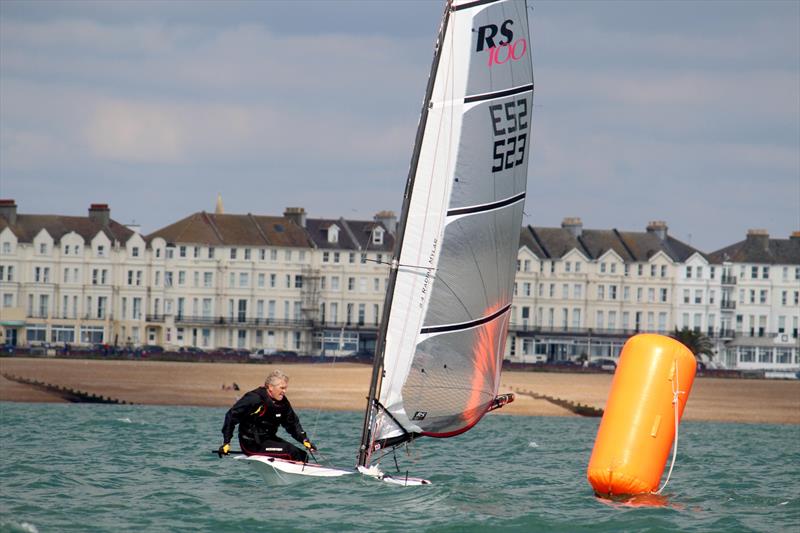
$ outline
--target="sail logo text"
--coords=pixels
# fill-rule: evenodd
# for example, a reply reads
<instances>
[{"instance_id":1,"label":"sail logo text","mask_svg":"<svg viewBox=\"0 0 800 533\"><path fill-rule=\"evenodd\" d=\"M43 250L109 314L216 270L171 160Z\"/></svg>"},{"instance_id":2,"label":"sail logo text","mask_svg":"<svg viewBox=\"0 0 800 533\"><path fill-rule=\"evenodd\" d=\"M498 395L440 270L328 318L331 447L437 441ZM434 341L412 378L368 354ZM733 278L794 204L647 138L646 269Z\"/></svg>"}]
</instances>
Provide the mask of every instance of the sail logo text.
<instances>
[{"instance_id":1,"label":"sail logo text","mask_svg":"<svg viewBox=\"0 0 800 533\"><path fill-rule=\"evenodd\" d=\"M515 23L510 19L503 22L499 27L494 24L489 24L484 26L480 26L477 31L478 34L476 46L476 52L481 52L486 48L489 54L488 65L490 68L496 64L501 65L511 61L516 61L524 57L527 50L527 40L524 38L520 38L515 41L513 31L511 27ZM503 37L495 41L498 31Z\"/></svg>"},{"instance_id":2,"label":"sail logo text","mask_svg":"<svg viewBox=\"0 0 800 533\"><path fill-rule=\"evenodd\" d=\"M438 247L438 239L435 238L432 244L432 248L428 258L428 262L431 266L427 268L420 297L419 305L420 309L423 309L426 295L430 287L432 279L432 273L434 269L433 267Z\"/></svg>"}]
</instances>

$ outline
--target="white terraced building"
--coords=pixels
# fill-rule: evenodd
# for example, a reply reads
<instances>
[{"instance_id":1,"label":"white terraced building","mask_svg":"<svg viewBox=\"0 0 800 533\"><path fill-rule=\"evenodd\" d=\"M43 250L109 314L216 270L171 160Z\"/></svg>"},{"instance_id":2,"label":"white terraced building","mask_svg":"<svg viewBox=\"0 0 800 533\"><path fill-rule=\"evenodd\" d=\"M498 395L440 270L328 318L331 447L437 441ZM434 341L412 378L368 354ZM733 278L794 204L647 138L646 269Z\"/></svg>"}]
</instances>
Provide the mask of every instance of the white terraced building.
<instances>
[{"instance_id":1,"label":"white terraced building","mask_svg":"<svg viewBox=\"0 0 800 533\"><path fill-rule=\"evenodd\" d=\"M381 212L371 221L308 218L303 208L288 208L281 217L197 212L145 237L111 219L108 205L92 204L87 217L18 214L15 201L0 199L0 343L24 346L48 343L131 345L156 344L173 349L182 347L292 350L302 354L342 355L373 350L383 305L396 223L392 212ZM751 232L746 240L708 255L672 237L663 222L651 222L644 232L584 229L580 219L568 218L557 228L527 226L521 230L518 269L506 357L513 361L562 360L616 356L627 337L636 332L668 333L686 326L707 334L717 345L716 363L731 368L789 371L800 368L798 333L800 277L800 233L785 239L771 239L762 232Z\"/></svg>"}]
</instances>

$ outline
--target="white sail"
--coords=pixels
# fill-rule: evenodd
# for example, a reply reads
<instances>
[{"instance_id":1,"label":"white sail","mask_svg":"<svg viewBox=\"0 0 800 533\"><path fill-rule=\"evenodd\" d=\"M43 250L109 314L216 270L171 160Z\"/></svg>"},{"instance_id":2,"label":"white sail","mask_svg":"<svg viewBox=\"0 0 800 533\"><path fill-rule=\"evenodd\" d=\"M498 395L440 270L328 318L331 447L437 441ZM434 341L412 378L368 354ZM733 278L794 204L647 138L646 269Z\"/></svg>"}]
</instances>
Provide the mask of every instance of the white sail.
<instances>
[{"instance_id":1,"label":"white sail","mask_svg":"<svg viewBox=\"0 0 800 533\"><path fill-rule=\"evenodd\" d=\"M443 437L458 434L472 427L488 410L497 393L512 297L519 233L522 220L531 137L533 82L525 0L454 0L448 4L441 29L407 189L390 293L387 297L388 312L383 339L379 344L373 387L377 400L368 408L364 443L367 456L374 450L422 435Z\"/></svg>"}]
</instances>

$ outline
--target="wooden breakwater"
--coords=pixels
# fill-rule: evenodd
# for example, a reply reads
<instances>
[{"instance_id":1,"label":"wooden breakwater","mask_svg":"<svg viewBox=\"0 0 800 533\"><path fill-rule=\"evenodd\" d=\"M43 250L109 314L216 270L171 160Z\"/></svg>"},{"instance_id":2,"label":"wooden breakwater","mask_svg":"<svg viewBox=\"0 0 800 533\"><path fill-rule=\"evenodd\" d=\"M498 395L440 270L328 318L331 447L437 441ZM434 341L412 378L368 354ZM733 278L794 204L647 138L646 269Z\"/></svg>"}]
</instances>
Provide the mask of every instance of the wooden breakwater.
<instances>
[{"instance_id":1,"label":"wooden breakwater","mask_svg":"<svg viewBox=\"0 0 800 533\"><path fill-rule=\"evenodd\" d=\"M577 403L575 402L533 392L516 388L515 392L519 394L528 396L537 399L542 399L568 410L578 415L588 417L602 417L604 411L603 409L584 404Z\"/></svg>"},{"instance_id":2,"label":"wooden breakwater","mask_svg":"<svg viewBox=\"0 0 800 533\"><path fill-rule=\"evenodd\" d=\"M69 402L74 403L90 403L113 404L130 404L130 402L114 398L101 396L83 391L26 378L10 374L2 373L1 375L6 379L49 393L56 395Z\"/></svg>"}]
</instances>

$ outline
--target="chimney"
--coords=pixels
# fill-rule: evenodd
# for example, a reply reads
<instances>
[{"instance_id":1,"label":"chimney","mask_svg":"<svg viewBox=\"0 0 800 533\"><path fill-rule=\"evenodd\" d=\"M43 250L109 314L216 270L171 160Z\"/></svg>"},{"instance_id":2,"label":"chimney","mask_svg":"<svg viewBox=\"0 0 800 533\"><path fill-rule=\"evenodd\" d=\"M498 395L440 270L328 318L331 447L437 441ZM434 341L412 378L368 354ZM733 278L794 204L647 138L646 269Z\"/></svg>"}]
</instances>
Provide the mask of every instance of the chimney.
<instances>
[{"instance_id":1,"label":"chimney","mask_svg":"<svg viewBox=\"0 0 800 533\"><path fill-rule=\"evenodd\" d=\"M389 233L393 235L395 234L397 227L397 218L394 212L390 210L385 210L379 212L373 217L374 221L382 223Z\"/></svg>"},{"instance_id":2,"label":"chimney","mask_svg":"<svg viewBox=\"0 0 800 533\"><path fill-rule=\"evenodd\" d=\"M581 218L577 217L565 217L562 222L561 227L569 232L573 237L578 238L582 235L582 223Z\"/></svg>"},{"instance_id":3,"label":"chimney","mask_svg":"<svg viewBox=\"0 0 800 533\"><path fill-rule=\"evenodd\" d=\"M219 215L224 214L224 209L222 197L221 193L218 193L215 208L215 215Z\"/></svg>"},{"instance_id":4,"label":"chimney","mask_svg":"<svg viewBox=\"0 0 800 533\"><path fill-rule=\"evenodd\" d=\"M100 225L104 227L108 226L110 219L110 209L108 204L91 204L89 209L88 214L89 219L100 224Z\"/></svg>"},{"instance_id":5,"label":"chimney","mask_svg":"<svg viewBox=\"0 0 800 533\"><path fill-rule=\"evenodd\" d=\"M765 229L748 229L746 237L746 243L751 244L763 250L769 250L769 232Z\"/></svg>"},{"instance_id":6,"label":"chimney","mask_svg":"<svg viewBox=\"0 0 800 533\"><path fill-rule=\"evenodd\" d=\"M667 237L668 227L665 221L650 221L646 228L646 232L655 234L660 240L664 241Z\"/></svg>"},{"instance_id":7,"label":"chimney","mask_svg":"<svg viewBox=\"0 0 800 533\"><path fill-rule=\"evenodd\" d=\"M9 225L12 225L16 223L17 213L17 206L14 199L0 199L0 216L5 217Z\"/></svg>"},{"instance_id":8,"label":"chimney","mask_svg":"<svg viewBox=\"0 0 800 533\"><path fill-rule=\"evenodd\" d=\"M306 210L302 207L287 207L284 212L283 216L289 219L297 225L303 228L307 227L306 226Z\"/></svg>"}]
</instances>

